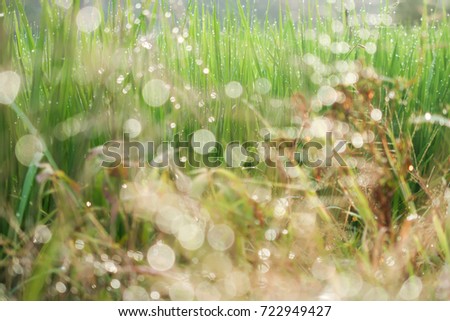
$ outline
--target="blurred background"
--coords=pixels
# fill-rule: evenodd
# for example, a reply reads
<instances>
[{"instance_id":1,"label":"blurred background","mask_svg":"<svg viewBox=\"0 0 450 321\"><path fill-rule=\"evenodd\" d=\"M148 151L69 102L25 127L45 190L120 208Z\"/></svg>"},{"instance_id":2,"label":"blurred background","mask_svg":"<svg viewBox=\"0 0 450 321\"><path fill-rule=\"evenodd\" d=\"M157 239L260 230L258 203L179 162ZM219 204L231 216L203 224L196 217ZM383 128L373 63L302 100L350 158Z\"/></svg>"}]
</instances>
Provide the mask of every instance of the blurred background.
<instances>
[{"instance_id":1,"label":"blurred background","mask_svg":"<svg viewBox=\"0 0 450 321\"><path fill-rule=\"evenodd\" d=\"M327 0L240 0L243 5L250 4L258 18L264 18L267 16L273 21L279 19L279 8L285 9L287 2L294 18L308 15L309 10L314 7L313 13L318 12L322 15L329 15L331 6L334 13L338 15L342 8L350 9L354 8L358 12L375 13L380 13L380 8L389 7L389 13L393 15L397 23L418 23L423 12L423 4L424 0ZM450 0L427 0L428 4L428 15L435 15L438 19L442 14L442 8L446 8L448 13L450 9ZM31 21L39 22L40 6L39 1L26 1L26 9ZM214 3L221 8L225 8L227 1L223 0L198 0L198 4L203 4L208 7L212 7ZM175 7L184 7L191 1L187 0L171 0L165 1L170 3ZM102 2L105 8L110 1L106 0L81 0L81 6ZM229 1L228 6L236 6L238 1ZM140 0L133 0L137 4ZM318 3L318 9L315 8Z\"/></svg>"}]
</instances>

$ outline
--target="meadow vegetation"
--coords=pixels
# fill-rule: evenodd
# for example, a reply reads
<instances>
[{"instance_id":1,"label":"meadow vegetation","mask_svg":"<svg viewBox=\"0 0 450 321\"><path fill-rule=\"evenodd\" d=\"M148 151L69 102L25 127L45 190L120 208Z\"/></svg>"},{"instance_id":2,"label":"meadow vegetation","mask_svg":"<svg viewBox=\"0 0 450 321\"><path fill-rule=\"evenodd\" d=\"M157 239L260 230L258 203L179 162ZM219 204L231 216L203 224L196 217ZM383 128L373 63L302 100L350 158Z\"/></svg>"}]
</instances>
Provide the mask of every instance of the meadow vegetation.
<instances>
[{"instance_id":1,"label":"meadow vegetation","mask_svg":"<svg viewBox=\"0 0 450 321\"><path fill-rule=\"evenodd\" d=\"M431 16L425 2L419 24L398 24L388 2L375 14L355 9L348 0L328 5L329 14L318 18L313 0L299 20L283 7L277 20L256 18L251 4L224 1L209 9L197 1L110 1L106 9L99 4L80 5L80 0L42 0L39 24L29 23L21 0L1 1L0 10L0 299L11 300L294 300L306 299L337 300L450 300L450 189L449 185L450 33L446 8L435 7ZM103 143L123 142L124 132L135 142L155 142L156 152L145 150L149 164L140 167L135 154L128 155L131 166L103 167ZM326 144L329 132L334 146L340 141L348 142L336 151L346 164L310 166L293 155L310 143ZM220 167L193 166L188 157L200 159L209 156L197 147L181 150L160 143L174 140L177 135L187 141L218 145L208 152L225 160ZM219 145L250 142L249 150L262 161L252 163L246 151L236 149L231 160ZM324 160L326 147L310 150L313 159ZM165 156L171 161L164 169L150 165ZM183 167L174 165L175 154L187 165ZM268 152L267 141L276 142Z\"/></svg>"}]
</instances>

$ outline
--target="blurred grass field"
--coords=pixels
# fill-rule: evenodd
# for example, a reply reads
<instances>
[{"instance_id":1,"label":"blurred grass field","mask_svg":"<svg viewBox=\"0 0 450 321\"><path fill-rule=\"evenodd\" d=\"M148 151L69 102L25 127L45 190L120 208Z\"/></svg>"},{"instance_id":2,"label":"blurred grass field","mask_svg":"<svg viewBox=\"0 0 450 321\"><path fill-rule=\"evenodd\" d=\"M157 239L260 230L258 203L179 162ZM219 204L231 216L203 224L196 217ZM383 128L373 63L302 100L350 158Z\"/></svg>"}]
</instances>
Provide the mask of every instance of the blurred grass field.
<instances>
[{"instance_id":1,"label":"blurred grass field","mask_svg":"<svg viewBox=\"0 0 450 321\"><path fill-rule=\"evenodd\" d=\"M391 4L382 5L378 14L353 9L351 0L328 5L329 14L319 18L315 13L317 3L312 1L300 20L283 7L276 22L256 17L251 4L223 2L209 9L197 1L110 1L106 9L94 1L82 6L79 0L42 0L39 24L29 22L21 0L2 1L0 9L0 299L11 300L338 300L450 300L450 218L449 155L450 67L448 14L444 6L430 13L424 1L420 24L397 24ZM135 141L161 144L177 135L187 140L195 132L200 140L225 145L231 142L263 141L267 132L276 141L295 141L300 147L312 142L325 143L325 132L349 143L339 153L349 166L309 167L301 163L291 169L284 164L295 162L289 149L273 159L276 166L250 165L244 154L237 157L244 162L212 168L194 166L157 168L151 166L102 168L102 145L109 141L122 141L125 131ZM163 156L173 157L174 150L160 146L155 155L148 153L149 162ZM266 156L258 145L253 147L263 160ZM315 150L314 158L323 159L323 151Z\"/></svg>"}]
</instances>

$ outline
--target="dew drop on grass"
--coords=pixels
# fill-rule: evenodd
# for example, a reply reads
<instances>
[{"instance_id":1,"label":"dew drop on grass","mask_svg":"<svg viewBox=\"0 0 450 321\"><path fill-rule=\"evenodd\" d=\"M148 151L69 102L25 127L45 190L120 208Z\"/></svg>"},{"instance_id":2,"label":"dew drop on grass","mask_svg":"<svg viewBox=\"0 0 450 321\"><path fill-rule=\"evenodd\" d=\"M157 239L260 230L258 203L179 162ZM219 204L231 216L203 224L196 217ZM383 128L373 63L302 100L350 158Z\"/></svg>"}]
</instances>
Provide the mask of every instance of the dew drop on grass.
<instances>
[{"instance_id":1,"label":"dew drop on grass","mask_svg":"<svg viewBox=\"0 0 450 321\"><path fill-rule=\"evenodd\" d=\"M177 234L177 238L183 248L193 251L198 249L204 244L205 234L202 228L196 223L192 224L184 225L180 227Z\"/></svg>"},{"instance_id":2,"label":"dew drop on grass","mask_svg":"<svg viewBox=\"0 0 450 321\"><path fill-rule=\"evenodd\" d=\"M352 135L351 140L352 145L356 148L360 148L363 147L364 143L364 140L362 135L358 133L356 133Z\"/></svg>"},{"instance_id":3,"label":"dew drop on grass","mask_svg":"<svg viewBox=\"0 0 450 321\"><path fill-rule=\"evenodd\" d=\"M67 290L67 289L66 285L62 282L57 282L55 286L57 292L61 294L65 293Z\"/></svg>"},{"instance_id":4,"label":"dew drop on grass","mask_svg":"<svg viewBox=\"0 0 450 321\"><path fill-rule=\"evenodd\" d=\"M214 249L220 251L224 251L228 249L233 245L235 238L234 231L227 225L223 224L219 224L214 226L208 231L207 238L209 245Z\"/></svg>"},{"instance_id":5,"label":"dew drop on grass","mask_svg":"<svg viewBox=\"0 0 450 321\"><path fill-rule=\"evenodd\" d=\"M154 300L159 300L161 296L159 292L157 291L151 291L150 296L151 299Z\"/></svg>"},{"instance_id":6,"label":"dew drop on grass","mask_svg":"<svg viewBox=\"0 0 450 321\"><path fill-rule=\"evenodd\" d=\"M152 79L146 83L142 91L143 99L149 106L154 107L159 107L165 104L169 100L170 96L170 86L163 81L159 79Z\"/></svg>"},{"instance_id":7,"label":"dew drop on grass","mask_svg":"<svg viewBox=\"0 0 450 321\"><path fill-rule=\"evenodd\" d=\"M142 126L140 122L138 120L134 119L131 118L131 119L126 120L124 124L124 132L129 134L129 137L132 138L139 136L142 130Z\"/></svg>"},{"instance_id":8,"label":"dew drop on grass","mask_svg":"<svg viewBox=\"0 0 450 321\"><path fill-rule=\"evenodd\" d=\"M192 301L194 298L195 293L193 288L191 284L187 282L176 282L170 287L169 292L170 299L173 301Z\"/></svg>"},{"instance_id":9,"label":"dew drop on grass","mask_svg":"<svg viewBox=\"0 0 450 321\"><path fill-rule=\"evenodd\" d=\"M277 231L274 229L268 229L267 231L266 229L265 235L265 239L268 241L274 241L277 237Z\"/></svg>"},{"instance_id":10,"label":"dew drop on grass","mask_svg":"<svg viewBox=\"0 0 450 321\"><path fill-rule=\"evenodd\" d=\"M236 99L240 97L243 93L243 89L242 85L238 82L234 81L230 82L225 86L225 93L229 98Z\"/></svg>"},{"instance_id":11,"label":"dew drop on grass","mask_svg":"<svg viewBox=\"0 0 450 321\"><path fill-rule=\"evenodd\" d=\"M326 119L322 117L316 117L311 123L310 132L312 136L320 138L324 138L325 137L328 130L328 123Z\"/></svg>"},{"instance_id":12,"label":"dew drop on grass","mask_svg":"<svg viewBox=\"0 0 450 321\"><path fill-rule=\"evenodd\" d=\"M176 234L178 231L174 229L176 227L174 223L180 220L185 215L180 210L174 207L166 205L162 207L158 212L155 218L155 222L158 228L163 232L169 234Z\"/></svg>"},{"instance_id":13,"label":"dew drop on grass","mask_svg":"<svg viewBox=\"0 0 450 321\"><path fill-rule=\"evenodd\" d=\"M55 4L60 7L66 10L67 10L72 6L73 0L55 0Z\"/></svg>"},{"instance_id":14,"label":"dew drop on grass","mask_svg":"<svg viewBox=\"0 0 450 321\"><path fill-rule=\"evenodd\" d=\"M258 265L258 271L263 274L267 273L270 269L270 265L268 263L264 262Z\"/></svg>"},{"instance_id":15,"label":"dew drop on grass","mask_svg":"<svg viewBox=\"0 0 450 321\"><path fill-rule=\"evenodd\" d=\"M194 152L201 155L205 155L211 152L215 149L216 138L214 134L210 131L205 129L202 129L198 130L193 134L191 143L193 147Z\"/></svg>"},{"instance_id":16,"label":"dew drop on grass","mask_svg":"<svg viewBox=\"0 0 450 321\"><path fill-rule=\"evenodd\" d=\"M154 270L162 272L168 270L172 268L175 262L175 254L173 250L168 245L162 244L156 244L149 249L147 255L147 259L150 265Z\"/></svg>"},{"instance_id":17,"label":"dew drop on grass","mask_svg":"<svg viewBox=\"0 0 450 321\"><path fill-rule=\"evenodd\" d=\"M340 34L341 33L344 31L344 27L343 23L338 20L333 20L332 23L331 27L333 32L336 33Z\"/></svg>"},{"instance_id":18,"label":"dew drop on grass","mask_svg":"<svg viewBox=\"0 0 450 321\"><path fill-rule=\"evenodd\" d=\"M274 217L279 219L284 217L286 215L289 203L287 199L285 198L280 198L282 199L278 199L275 201L274 210Z\"/></svg>"},{"instance_id":19,"label":"dew drop on grass","mask_svg":"<svg viewBox=\"0 0 450 321\"><path fill-rule=\"evenodd\" d=\"M76 22L78 29L82 32L89 33L94 31L100 26L101 20L101 14L99 10L95 7L91 6L89 6L82 8L78 13L76 18Z\"/></svg>"},{"instance_id":20,"label":"dew drop on grass","mask_svg":"<svg viewBox=\"0 0 450 321\"><path fill-rule=\"evenodd\" d=\"M265 261L269 259L271 255L271 254L270 250L266 248L263 248L258 251L258 256L261 260Z\"/></svg>"},{"instance_id":21,"label":"dew drop on grass","mask_svg":"<svg viewBox=\"0 0 450 321\"><path fill-rule=\"evenodd\" d=\"M33 242L36 243L44 244L49 242L52 236L52 233L49 228L45 225L39 225L35 227Z\"/></svg>"},{"instance_id":22,"label":"dew drop on grass","mask_svg":"<svg viewBox=\"0 0 450 321\"><path fill-rule=\"evenodd\" d=\"M255 91L260 94L263 95L269 94L272 88L271 82L268 79L264 78L259 78L261 79L257 79L254 84Z\"/></svg>"},{"instance_id":23,"label":"dew drop on grass","mask_svg":"<svg viewBox=\"0 0 450 321\"><path fill-rule=\"evenodd\" d=\"M409 279L404 282L398 294L399 297L403 300L417 300L419 297L422 291L423 286L420 278L415 276L411 276Z\"/></svg>"},{"instance_id":24,"label":"dew drop on grass","mask_svg":"<svg viewBox=\"0 0 450 321\"><path fill-rule=\"evenodd\" d=\"M383 115L381 110L379 109L373 109L371 112L370 117L371 115L372 120L377 121L375 122L380 122L382 118Z\"/></svg>"},{"instance_id":25,"label":"dew drop on grass","mask_svg":"<svg viewBox=\"0 0 450 321\"><path fill-rule=\"evenodd\" d=\"M114 289L119 289L121 286L121 282L117 279L112 279L110 283L111 287Z\"/></svg>"},{"instance_id":26,"label":"dew drop on grass","mask_svg":"<svg viewBox=\"0 0 450 321\"><path fill-rule=\"evenodd\" d=\"M335 89L329 86L323 86L318 90L317 97L324 106L330 106L336 102L338 98L338 95Z\"/></svg>"},{"instance_id":27,"label":"dew drop on grass","mask_svg":"<svg viewBox=\"0 0 450 321\"><path fill-rule=\"evenodd\" d=\"M0 104L9 105L13 103L19 91L21 82L20 76L16 73L12 71L5 71L0 73Z\"/></svg>"},{"instance_id":28,"label":"dew drop on grass","mask_svg":"<svg viewBox=\"0 0 450 321\"><path fill-rule=\"evenodd\" d=\"M75 242L75 247L76 249L81 251L82 250L84 249L85 244L83 240L79 239L78 238Z\"/></svg>"},{"instance_id":29,"label":"dew drop on grass","mask_svg":"<svg viewBox=\"0 0 450 321\"><path fill-rule=\"evenodd\" d=\"M376 44L372 42L369 42L365 44L365 49L368 54L373 55L375 54L377 50L377 46Z\"/></svg>"},{"instance_id":30,"label":"dew drop on grass","mask_svg":"<svg viewBox=\"0 0 450 321\"><path fill-rule=\"evenodd\" d=\"M35 165L39 163L43 156L44 150L44 145L42 141L37 137L33 135L25 135L20 138L17 142L15 148L15 154L17 159L22 165L27 166Z\"/></svg>"},{"instance_id":31,"label":"dew drop on grass","mask_svg":"<svg viewBox=\"0 0 450 321\"><path fill-rule=\"evenodd\" d=\"M149 296L147 292L143 287L137 286L131 286L124 290L123 295L123 300L126 301L147 301L149 300Z\"/></svg>"},{"instance_id":32,"label":"dew drop on grass","mask_svg":"<svg viewBox=\"0 0 450 321\"><path fill-rule=\"evenodd\" d=\"M354 85L357 81L358 83L359 78L358 74L354 72L350 72L346 73L343 79L343 82L345 86L347 86Z\"/></svg>"}]
</instances>

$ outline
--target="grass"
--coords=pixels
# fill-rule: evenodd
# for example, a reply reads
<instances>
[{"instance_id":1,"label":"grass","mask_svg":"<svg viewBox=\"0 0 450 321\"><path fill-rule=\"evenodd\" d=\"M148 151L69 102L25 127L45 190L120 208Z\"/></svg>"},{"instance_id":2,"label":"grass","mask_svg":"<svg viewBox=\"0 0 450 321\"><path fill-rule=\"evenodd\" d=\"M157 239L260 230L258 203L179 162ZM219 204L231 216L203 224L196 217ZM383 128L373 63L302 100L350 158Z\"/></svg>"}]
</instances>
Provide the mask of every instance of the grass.
<instances>
[{"instance_id":1,"label":"grass","mask_svg":"<svg viewBox=\"0 0 450 321\"><path fill-rule=\"evenodd\" d=\"M380 8L380 21L365 12L343 11L342 16L332 18L333 6L325 17L313 19L316 4L311 0L310 9L299 21L285 8L276 23L255 17L249 5L205 7L195 1L180 7L163 2L143 1L138 8L129 1L110 1L107 9L101 10L101 26L79 21L80 1L65 9L48 0L41 1L40 24L28 22L21 0L2 1L0 24L0 70L12 70L21 77L21 88L13 103L0 106L1 155L0 184L0 297L11 300L229 299L396 299L449 300L450 229L449 212L449 136L450 80L448 15L424 16L420 26L393 24L388 6ZM263 132L271 132L274 140L296 142L300 147L312 142L324 143L324 130L332 131L335 138L351 141L341 156L352 166L309 167L304 164L287 170L282 161L295 162L288 147L272 168L261 162L258 166L179 168L172 165L167 168L101 168L101 146L111 140L122 141L125 122L131 118L143 128L134 140L155 142L157 146L177 134L186 139L199 128L211 131L219 143L261 141ZM169 96L164 98L165 87L158 86L147 98L145 86L154 78L170 85ZM159 107L148 106L152 99L163 99ZM79 31L91 24L93 32ZM175 263L170 265L171 250L175 255ZM364 137L364 145L357 149L359 139Z\"/></svg>"}]
</instances>

